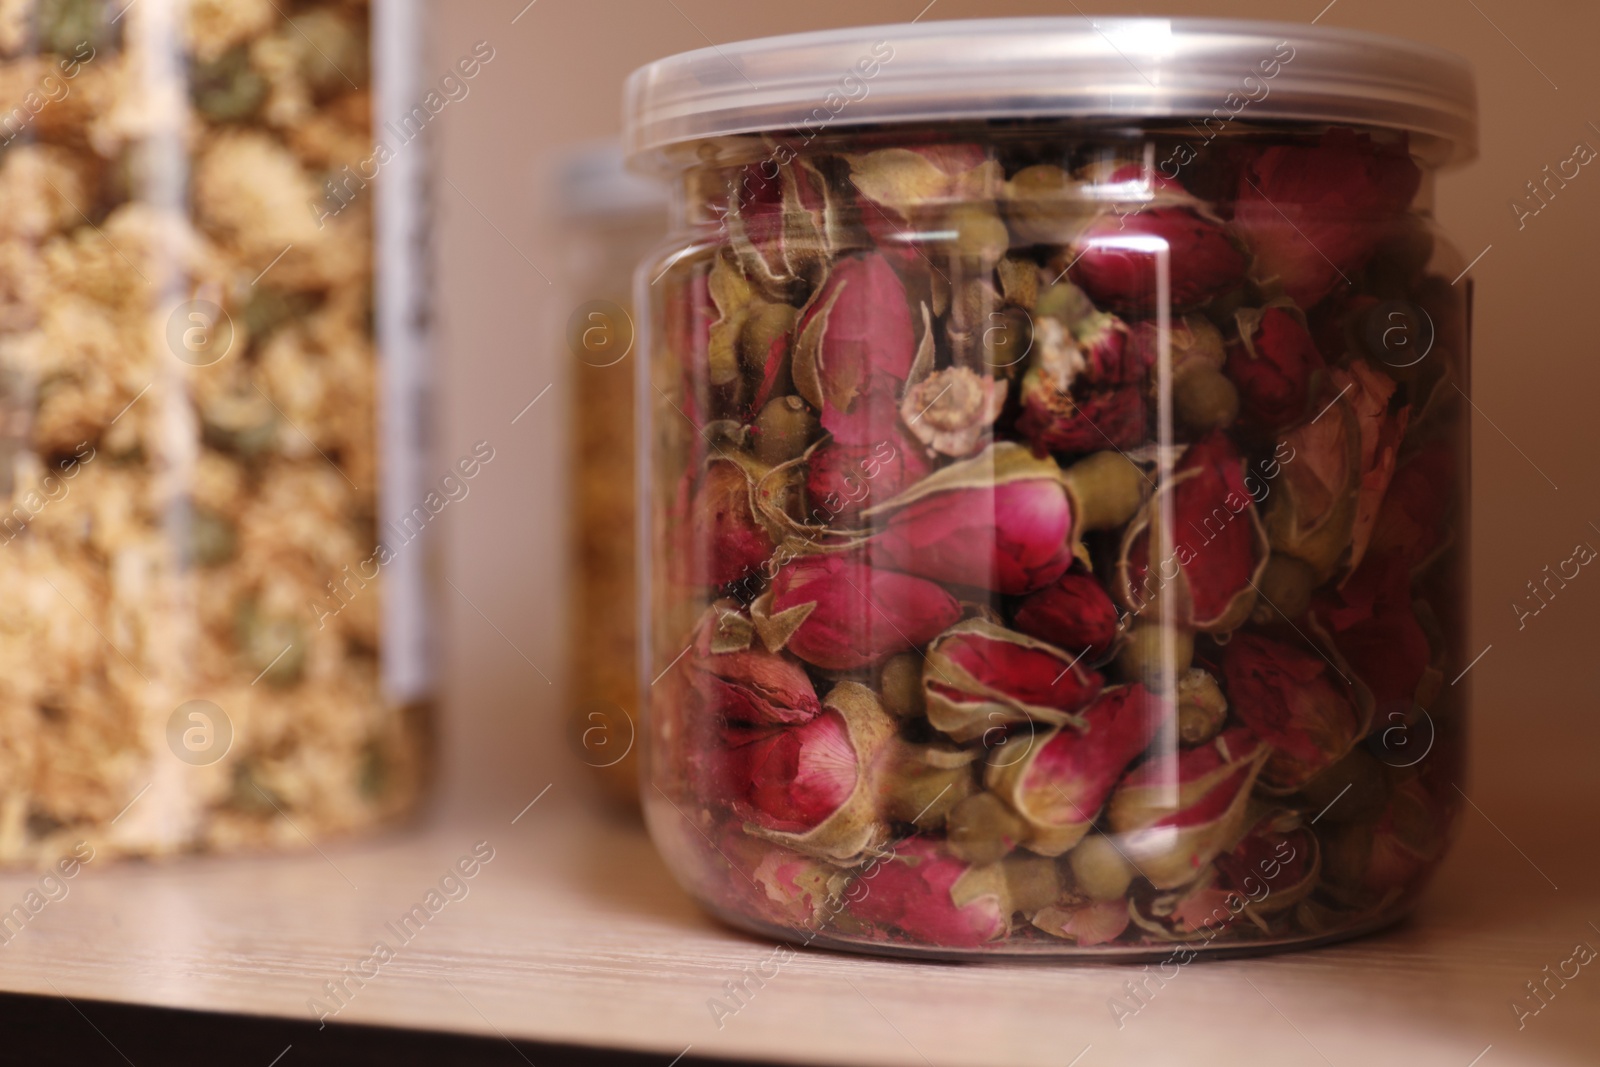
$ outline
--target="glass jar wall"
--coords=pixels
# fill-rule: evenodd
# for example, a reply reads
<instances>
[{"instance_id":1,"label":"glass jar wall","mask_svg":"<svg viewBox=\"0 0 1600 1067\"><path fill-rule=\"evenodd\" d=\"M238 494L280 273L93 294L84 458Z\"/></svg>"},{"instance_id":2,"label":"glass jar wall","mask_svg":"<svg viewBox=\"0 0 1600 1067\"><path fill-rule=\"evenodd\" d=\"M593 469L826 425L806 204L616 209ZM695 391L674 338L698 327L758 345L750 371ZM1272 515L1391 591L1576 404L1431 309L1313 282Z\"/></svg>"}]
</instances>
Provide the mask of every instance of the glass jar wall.
<instances>
[{"instance_id":1,"label":"glass jar wall","mask_svg":"<svg viewBox=\"0 0 1600 1067\"><path fill-rule=\"evenodd\" d=\"M797 941L895 954L1174 954L1280 947L1347 936L1391 922L1412 907L1450 839L1463 755L1466 561L1468 281L1430 215L1433 177L1449 146L1403 125L1231 117L1214 130L1176 116L1134 122L1051 116L691 137L661 152L680 167L683 220L672 249L637 274L652 326L642 462L649 464L647 817L668 865L705 906L735 924ZM928 59L940 29L885 27L864 54ZM1292 89L1295 44L1270 34L1254 80ZM635 109L666 100L671 71L636 74ZM782 40L735 48L733 59L784 53ZM1088 33L1045 22L1064 40Z\"/></svg>"},{"instance_id":2,"label":"glass jar wall","mask_svg":"<svg viewBox=\"0 0 1600 1067\"><path fill-rule=\"evenodd\" d=\"M307 0L286 4L150 1L134 4L43 0L11 6L0 25L3 145L0 149L0 387L5 403L0 579L11 604L0 621L0 860L50 860L85 840L101 855L295 844L372 825L410 809L420 788L428 697L422 582L420 466L419 145L378 144L374 124L408 100L418 32L411 4L370 12L361 0Z\"/></svg>"},{"instance_id":3,"label":"glass jar wall","mask_svg":"<svg viewBox=\"0 0 1600 1067\"><path fill-rule=\"evenodd\" d=\"M567 256L562 292L571 311L565 324L562 356L569 368L572 393L569 550L571 562L568 607L569 724L574 752L610 801L625 811L638 812L638 689L636 445L631 415L638 350L630 284L634 265L665 235L666 191L661 185L625 170L620 146L615 140L586 145L566 159L560 175L558 204Z\"/></svg>"}]
</instances>

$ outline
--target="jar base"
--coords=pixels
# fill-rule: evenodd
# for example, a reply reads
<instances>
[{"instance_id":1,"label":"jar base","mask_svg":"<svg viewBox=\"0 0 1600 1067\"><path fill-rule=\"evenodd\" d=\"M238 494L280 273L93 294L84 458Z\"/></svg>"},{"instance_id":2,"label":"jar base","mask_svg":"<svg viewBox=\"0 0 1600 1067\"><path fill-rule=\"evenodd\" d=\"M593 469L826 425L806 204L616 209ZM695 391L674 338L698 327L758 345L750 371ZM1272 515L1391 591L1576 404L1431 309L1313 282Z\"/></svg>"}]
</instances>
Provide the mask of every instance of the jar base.
<instances>
[{"instance_id":1,"label":"jar base","mask_svg":"<svg viewBox=\"0 0 1600 1067\"><path fill-rule=\"evenodd\" d=\"M1065 942L1001 942L992 947L967 949L869 941L817 932L810 936L797 936L797 930L719 911L702 903L701 907L717 920L744 933L804 948L818 947L843 954L935 962L972 962L988 960L1124 964L1142 964L1163 962L1184 951L1194 952L1196 960L1218 961L1258 957L1289 951L1304 951L1357 939L1391 928L1410 918L1412 903L1338 931L1313 936L1218 943L1176 941L1160 945L1105 945L1082 949Z\"/></svg>"}]
</instances>

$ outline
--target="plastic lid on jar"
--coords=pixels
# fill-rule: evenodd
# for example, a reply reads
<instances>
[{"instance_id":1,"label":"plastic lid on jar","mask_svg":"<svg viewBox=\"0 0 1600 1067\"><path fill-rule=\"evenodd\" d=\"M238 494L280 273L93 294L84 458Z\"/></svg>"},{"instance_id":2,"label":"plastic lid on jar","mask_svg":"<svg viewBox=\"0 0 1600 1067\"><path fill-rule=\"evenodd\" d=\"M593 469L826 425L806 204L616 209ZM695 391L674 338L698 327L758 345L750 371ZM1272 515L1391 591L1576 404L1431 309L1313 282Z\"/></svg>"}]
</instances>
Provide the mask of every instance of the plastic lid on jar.
<instances>
[{"instance_id":1,"label":"plastic lid on jar","mask_svg":"<svg viewBox=\"0 0 1600 1067\"><path fill-rule=\"evenodd\" d=\"M629 77L625 92L623 145L633 165L645 170L665 167L664 149L709 138L766 131L808 137L827 130L883 124L995 119L1174 120L1330 123L1392 128L1437 140L1438 163L1462 163L1476 155L1476 90L1469 63L1452 53L1394 37L1306 24L1197 19L1049 17L945 21L842 29L757 39L682 53L642 67Z\"/></svg>"}]
</instances>

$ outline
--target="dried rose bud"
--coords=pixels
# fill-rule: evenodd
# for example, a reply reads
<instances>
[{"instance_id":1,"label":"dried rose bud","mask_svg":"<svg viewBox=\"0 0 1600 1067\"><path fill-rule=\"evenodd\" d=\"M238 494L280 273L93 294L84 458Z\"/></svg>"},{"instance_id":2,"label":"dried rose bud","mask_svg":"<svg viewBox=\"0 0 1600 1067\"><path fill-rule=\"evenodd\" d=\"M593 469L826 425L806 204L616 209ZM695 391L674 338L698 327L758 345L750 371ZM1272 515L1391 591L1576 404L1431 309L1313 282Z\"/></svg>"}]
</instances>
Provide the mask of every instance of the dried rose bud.
<instances>
[{"instance_id":1,"label":"dried rose bud","mask_svg":"<svg viewBox=\"0 0 1600 1067\"><path fill-rule=\"evenodd\" d=\"M1019 309L1030 309L1037 303L1040 290L1040 269L1031 259L1018 256L1012 256L1001 260L996 267L996 274L999 280L1001 294L1007 304Z\"/></svg>"},{"instance_id":2,"label":"dried rose bud","mask_svg":"<svg viewBox=\"0 0 1600 1067\"><path fill-rule=\"evenodd\" d=\"M793 333L798 317L798 310L788 304L767 302L758 298L751 301L738 334L739 355L747 377L755 383L750 409L759 413L773 397L788 393L792 387L789 353Z\"/></svg>"},{"instance_id":3,"label":"dried rose bud","mask_svg":"<svg viewBox=\"0 0 1600 1067\"><path fill-rule=\"evenodd\" d=\"M775 550L774 540L761 521L754 503L755 479L749 465L714 456L708 463L690 510L692 517L688 543L693 556L692 571L694 580L702 584L718 586L735 581L767 560Z\"/></svg>"},{"instance_id":4,"label":"dried rose bud","mask_svg":"<svg viewBox=\"0 0 1600 1067\"><path fill-rule=\"evenodd\" d=\"M730 638L731 629L745 630L751 622L728 611L735 625L730 629L726 615L715 607L709 609L697 628L690 653L682 659L682 669L693 690L700 696L705 711L732 723L748 725L800 724L816 716L821 708L813 686L803 666L788 656L751 646L748 629L740 637Z\"/></svg>"},{"instance_id":5,"label":"dried rose bud","mask_svg":"<svg viewBox=\"0 0 1600 1067\"><path fill-rule=\"evenodd\" d=\"M1447 543L1452 526L1448 517L1455 504L1458 464L1451 445L1443 440L1423 445L1398 466L1383 501L1370 538L1368 552L1380 554L1394 553L1404 560L1407 569L1414 569L1432 558Z\"/></svg>"},{"instance_id":6,"label":"dried rose bud","mask_svg":"<svg viewBox=\"0 0 1600 1067\"><path fill-rule=\"evenodd\" d=\"M1260 775L1261 789L1275 794L1290 793L1344 756L1364 732L1371 713L1370 696L1353 697L1351 689L1321 654L1250 633L1236 634L1224 650L1222 672L1235 715L1271 747L1271 755Z\"/></svg>"},{"instance_id":7,"label":"dried rose bud","mask_svg":"<svg viewBox=\"0 0 1600 1067\"><path fill-rule=\"evenodd\" d=\"M1064 887L1061 867L1054 859L1022 852L1008 856L1000 862L1000 874L1006 885L1006 896L1015 910L1030 918L1039 910L1060 900Z\"/></svg>"},{"instance_id":8,"label":"dried rose bud","mask_svg":"<svg viewBox=\"0 0 1600 1067\"><path fill-rule=\"evenodd\" d=\"M806 854L844 865L854 864L888 840L888 828L876 811L882 759L894 740L895 725L866 686L844 681L829 691L820 714L803 724L727 732L739 800L737 807L747 817L746 830Z\"/></svg>"},{"instance_id":9,"label":"dried rose bud","mask_svg":"<svg viewBox=\"0 0 1600 1067\"><path fill-rule=\"evenodd\" d=\"M995 863L1027 839L1028 829L1026 822L993 793L982 792L971 795L955 806L947 815L947 846L952 855L966 862L981 865Z\"/></svg>"},{"instance_id":10,"label":"dried rose bud","mask_svg":"<svg viewBox=\"0 0 1600 1067\"><path fill-rule=\"evenodd\" d=\"M1324 366L1323 358L1305 323L1303 314L1292 305L1272 304L1262 308L1241 308L1235 315L1240 340L1228 350L1226 372L1238 390L1246 426L1266 434L1277 434L1307 416L1313 375Z\"/></svg>"},{"instance_id":11,"label":"dried rose bud","mask_svg":"<svg viewBox=\"0 0 1600 1067\"><path fill-rule=\"evenodd\" d=\"M1357 746L1342 759L1305 784L1301 791L1310 811L1314 812L1319 825L1336 826L1349 823L1369 822L1377 818L1387 805L1390 793L1390 783L1385 769L1365 746Z\"/></svg>"},{"instance_id":12,"label":"dried rose bud","mask_svg":"<svg viewBox=\"0 0 1600 1067\"><path fill-rule=\"evenodd\" d=\"M766 464L774 466L797 458L803 454L819 430L817 417L798 396L788 395L770 400L759 412L752 428L752 443L757 459Z\"/></svg>"},{"instance_id":13,"label":"dried rose bud","mask_svg":"<svg viewBox=\"0 0 1600 1067\"><path fill-rule=\"evenodd\" d=\"M1112 942L1126 930L1131 921L1128 903L1122 899L1102 902L1069 902L1044 908L1034 915L1032 922L1038 928L1051 935L1072 941L1083 948Z\"/></svg>"},{"instance_id":14,"label":"dried rose bud","mask_svg":"<svg viewBox=\"0 0 1600 1067\"><path fill-rule=\"evenodd\" d=\"M1360 430L1361 450L1359 491L1351 534L1350 569L1359 566L1396 467L1400 445L1409 421L1409 406L1390 413L1390 400L1397 388L1393 380L1364 361L1350 363L1348 374L1339 368L1331 372L1333 386L1348 390L1345 395L1355 413Z\"/></svg>"},{"instance_id":15,"label":"dried rose bud","mask_svg":"<svg viewBox=\"0 0 1600 1067\"><path fill-rule=\"evenodd\" d=\"M740 893L740 902L748 906L752 903L767 920L783 925L815 927L826 920L833 910L829 903L838 900L848 887L850 875L838 867L756 838L739 829L731 836L738 841L724 843L721 850L737 863L739 855L761 849L749 871L751 880L763 891L763 897L752 901L747 893Z\"/></svg>"},{"instance_id":16,"label":"dried rose bud","mask_svg":"<svg viewBox=\"0 0 1600 1067\"><path fill-rule=\"evenodd\" d=\"M937 453L959 458L971 454L990 434L992 425L1003 407L1008 383L978 374L967 367L951 367L935 371L907 390L900 407L901 418L914 436Z\"/></svg>"},{"instance_id":17,"label":"dried rose bud","mask_svg":"<svg viewBox=\"0 0 1600 1067\"><path fill-rule=\"evenodd\" d=\"M777 168L777 175L769 175L771 161L765 160L744 167L728 199L728 231L730 242L745 271L768 293L783 300L801 293L829 255L840 243L840 199L823 172L807 160L798 158Z\"/></svg>"},{"instance_id":18,"label":"dried rose bud","mask_svg":"<svg viewBox=\"0 0 1600 1067\"><path fill-rule=\"evenodd\" d=\"M992 758L984 776L989 789L1021 816L1027 828L1026 847L1040 855L1059 856L1083 839L1124 770L1149 744L1161 720L1161 705L1140 685L1107 688L1081 715L1083 727L1068 725L1041 734L1019 759L1002 749Z\"/></svg>"},{"instance_id":19,"label":"dried rose bud","mask_svg":"<svg viewBox=\"0 0 1600 1067\"><path fill-rule=\"evenodd\" d=\"M1051 585L1028 596L1019 606L1013 618L1013 627L1019 631L1085 657L1089 662L1098 662L1109 652L1117 636L1119 619L1117 610L1110 597L1083 565L1075 562L1070 570Z\"/></svg>"},{"instance_id":20,"label":"dried rose bud","mask_svg":"<svg viewBox=\"0 0 1600 1067\"><path fill-rule=\"evenodd\" d=\"M866 515L882 528L872 544L873 554L901 570L934 580L1021 595L1050 584L1070 567L1073 506L1059 469L1051 459L1032 456L1026 448L1010 442L997 442L975 457L946 466Z\"/></svg>"},{"instance_id":21,"label":"dried rose bud","mask_svg":"<svg viewBox=\"0 0 1600 1067\"><path fill-rule=\"evenodd\" d=\"M1174 756L1151 758L1130 772L1113 792L1109 806L1109 823L1130 861L1157 889L1170 889L1190 882L1237 838L1246 814L1251 788L1271 751L1245 727L1228 729L1207 745L1181 750Z\"/></svg>"},{"instance_id":22,"label":"dried rose bud","mask_svg":"<svg viewBox=\"0 0 1600 1067\"><path fill-rule=\"evenodd\" d=\"M804 661L829 670L852 670L874 664L894 654L926 643L953 624L962 613L956 600L937 584L916 577L884 570L838 556L813 556L795 560L779 568L768 593L752 605L752 619L766 646L773 651L785 648Z\"/></svg>"},{"instance_id":23,"label":"dried rose bud","mask_svg":"<svg viewBox=\"0 0 1600 1067\"><path fill-rule=\"evenodd\" d=\"M863 510L892 499L931 472L931 465L918 445L900 435L869 445L849 445L831 441L820 444L812 451L806 466L805 486L811 518L817 523L850 522Z\"/></svg>"},{"instance_id":24,"label":"dried rose bud","mask_svg":"<svg viewBox=\"0 0 1600 1067\"><path fill-rule=\"evenodd\" d=\"M1006 184L1002 207L1011 229L1020 244L1068 245L1077 240L1095 217L1095 207L1081 194L1079 184L1061 168L1052 164L1038 164L1018 170Z\"/></svg>"},{"instance_id":25,"label":"dried rose bud","mask_svg":"<svg viewBox=\"0 0 1600 1067\"><path fill-rule=\"evenodd\" d=\"M1337 127L1329 129L1316 146L1275 145L1265 148L1242 169L1232 223L1255 254L1253 273L1262 286L1279 289L1305 309L1315 305L1347 277L1361 269L1381 242L1392 233L1420 187L1421 173L1404 148L1380 145L1368 134Z\"/></svg>"},{"instance_id":26,"label":"dried rose bud","mask_svg":"<svg viewBox=\"0 0 1600 1067\"><path fill-rule=\"evenodd\" d=\"M1200 201L1186 195L1177 184L1155 174L1152 185L1155 205L1125 215L1110 211L1090 226L1077 243L1080 249L1071 277L1098 304L1126 312L1153 314L1157 304L1157 258L1151 247L1164 244L1170 253L1170 305L1176 309L1196 308L1243 283L1248 261L1230 239L1222 223L1209 215ZM1140 178L1139 166L1117 168L1108 178L1113 184Z\"/></svg>"},{"instance_id":27,"label":"dried rose bud","mask_svg":"<svg viewBox=\"0 0 1600 1067\"><path fill-rule=\"evenodd\" d=\"M1009 381L1022 373L1021 369L1034 346L1033 318L1022 308L1006 307L992 313L988 326L979 333L975 360Z\"/></svg>"},{"instance_id":28,"label":"dried rose bud","mask_svg":"<svg viewBox=\"0 0 1600 1067\"><path fill-rule=\"evenodd\" d=\"M1198 314L1190 314L1174 320L1169 329L1169 347L1172 373L1176 376L1193 369L1202 367L1221 371L1226 361L1226 349L1221 332L1208 318ZM1160 357L1158 323L1144 320L1132 328L1129 344L1133 347L1138 359L1148 366L1156 366Z\"/></svg>"},{"instance_id":29,"label":"dried rose bud","mask_svg":"<svg viewBox=\"0 0 1600 1067\"><path fill-rule=\"evenodd\" d=\"M1174 413L1179 424L1195 435L1231 426L1239 412L1239 396L1232 382L1219 370L1205 366L1189 368L1174 375L1172 386Z\"/></svg>"},{"instance_id":30,"label":"dried rose bud","mask_svg":"<svg viewBox=\"0 0 1600 1067\"><path fill-rule=\"evenodd\" d=\"M1012 724L1027 723L1030 729L1073 723L1082 726L1081 712L1098 694L1103 683L1099 675L1076 662L1072 656L1053 646L975 617L960 623L938 636L928 648L923 680L929 723L958 741L970 741Z\"/></svg>"},{"instance_id":31,"label":"dried rose bud","mask_svg":"<svg viewBox=\"0 0 1600 1067\"><path fill-rule=\"evenodd\" d=\"M1058 282L1045 288L1039 293L1034 306L1034 317L1048 317L1056 319L1070 331L1081 321L1098 313L1091 300L1081 289L1069 282Z\"/></svg>"},{"instance_id":32,"label":"dried rose bud","mask_svg":"<svg viewBox=\"0 0 1600 1067\"><path fill-rule=\"evenodd\" d=\"M1321 865L1321 850L1317 837L1309 828L1302 826L1299 817L1288 811L1274 810L1263 814L1233 848L1215 861L1219 884L1251 900L1246 910L1259 916L1276 914L1296 905L1308 895L1318 882Z\"/></svg>"},{"instance_id":33,"label":"dried rose bud","mask_svg":"<svg viewBox=\"0 0 1600 1067\"><path fill-rule=\"evenodd\" d=\"M1440 859L1445 845L1449 811L1430 795L1420 780L1413 778L1397 784L1376 824L1355 823L1329 828L1323 836L1323 877L1351 903L1368 905L1414 889Z\"/></svg>"},{"instance_id":34,"label":"dried rose bud","mask_svg":"<svg viewBox=\"0 0 1600 1067\"><path fill-rule=\"evenodd\" d=\"M1375 719L1387 725L1409 720L1413 709L1419 705L1419 689L1433 664L1433 647L1414 609L1410 572L1405 557L1399 554L1368 554L1362 565L1341 584L1316 598L1313 610L1316 631L1328 636L1353 674L1373 693Z\"/></svg>"},{"instance_id":35,"label":"dried rose bud","mask_svg":"<svg viewBox=\"0 0 1600 1067\"><path fill-rule=\"evenodd\" d=\"M981 753L944 743L927 744L901 743L886 760L883 784L883 815L892 821L912 824L923 830L936 828L944 824L952 809L973 795L977 787L973 766Z\"/></svg>"},{"instance_id":36,"label":"dried rose bud","mask_svg":"<svg viewBox=\"0 0 1600 1067\"><path fill-rule=\"evenodd\" d=\"M1252 613L1253 620L1264 625L1272 623L1281 618L1292 622L1302 617L1310 606L1313 594L1319 582L1318 576L1309 563L1275 551L1270 557L1258 583L1259 599Z\"/></svg>"},{"instance_id":37,"label":"dried rose bud","mask_svg":"<svg viewBox=\"0 0 1600 1067\"><path fill-rule=\"evenodd\" d=\"M1179 738L1186 745L1200 744L1213 738L1221 729L1227 717L1228 703L1213 675L1201 668L1191 668L1179 678L1177 687L1178 715L1177 727Z\"/></svg>"},{"instance_id":38,"label":"dried rose bud","mask_svg":"<svg viewBox=\"0 0 1600 1067\"><path fill-rule=\"evenodd\" d=\"M1156 692L1168 692L1174 688L1177 680L1189 669L1194 653L1194 633L1189 629L1152 620L1135 622L1127 631L1116 657L1116 664L1123 677Z\"/></svg>"},{"instance_id":39,"label":"dried rose bud","mask_svg":"<svg viewBox=\"0 0 1600 1067\"><path fill-rule=\"evenodd\" d=\"M830 412L851 414L863 396L876 392L894 397L911 370L916 349L911 312L903 283L883 256L875 253L839 259L801 314L792 357L792 372L796 390L823 415L823 425L831 430ZM893 403L881 427L892 426L899 403Z\"/></svg>"},{"instance_id":40,"label":"dried rose bud","mask_svg":"<svg viewBox=\"0 0 1600 1067\"><path fill-rule=\"evenodd\" d=\"M1003 882L986 871L986 877L966 877L979 870L942 853L939 841L918 838L895 845L891 854L861 878L868 890L850 909L859 920L895 927L911 938L924 943L954 948L977 947L1004 937L1009 931L1012 906L1005 898Z\"/></svg>"},{"instance_id":41,"label":"dried rose bud","mask_svg":"<svg viewBox=\"0 0 1600 1067\"><path fill-rule=\"evenodd\" d=\"M1010 247L1010 233L991 202L968 202L956 204L945 209L938 230L952 234L943 246L951 256L971 263L974 269L985 269L999 262Z\"/></svg>"},{"instance_id":42,"label":"dried rose bud","mask_svg":"<svg viewBox=\"0 0 1600 1067\"><path fill-rule=\"evenodd\" d=\"M924 708L924 698L922 687L923 658L919 652L908 652L889 657L880 669L878 679L878 690L885 709L903 720L922 716Z\"/></svg>"},{"instance_id":43,"label":"dried rose bud","mask_svg":"<svg viewBox=\"0 0 1600 1067\"><path fill-rule=\"evenodd\" d=\"M1244 461L1228 438L1216 431L1189 446L1175 468L1169 486L1155 496L1125 530L1118 564L1116 592L1127 609L1163 618L1170 609L1177 624L1202 632L1220 633L1232 630L1247 619L1256 599L1256 584L1269 556L1266 534L1244 479ZM1179 540L1172 549L1160 544L1162 512L1170 505L1172 534Z\"/></svg>"},{"instance_id":44,"label":"dried rose bud","mask_svg":"<svg viewBox=\"0 0 1600 1067\"><path fill-rule=\"evenodd\" d=\"M1080 531L1111 529L1123 526L1137 513L1154 487L1150 478L1121 452L1108 450L1095 453L1078 461L1064 471L1063 476L1079 509L1076 524Z\"/></svg>"},{"instance_id":45,"label":"dried rose bud","mask_svg":"<svg viewBox=\"0 0 1600 1067\"><path fill-rule=\"evenodd\" d=\"M904 238L919 217L945 204L992 199L1003 187L1003 170L984 147L972 144L888 148L849 157L850 180L857 190L860 221L878 246L910 266L922 263L921 252Z\"/></svg>"},{"instance_id":46,"label":"dried rose bud","mask_svg":"<svg viewBox=\"0 0 1600 1067\"><path fill-rule=\"evenodd\" d=\"M714 261L709 275L708 292L717 312L717 318L709 324L705 351L706 359L706 378L713 397L728 407L735 407L744 401L746 389L738 342L748 316L750 306L755 299L754 288L737 267L727 257L719 256Z\"/></svg>"},{"instance_id":47,"label":"dried rose bud","mask_svg":"<svg viewBox=\"0 0 1600 1067\"><path fill-rule=\"evenodd\" d=\"M1276 454L1288 453L1282 464L1280 480L1266 506L1263 520L1273 551L1301 559L1311 567L1319 584L1336 573L1350 546L1360 483L1361 439L1360 427L1353 407L1331 387L1322 403L1329 405L1319 416L1287 433Z\"/></svg>"},{"instance_id":48,"label":"dried rose bud","mask_svg":"<svg viewBox=\"0 0 1600 1067\"><path fill-rule=\"evenodd\" d=\"M1054 317L1036 317L1034 324L1034 345L1020 389L1022 411L1016 424L1018 431L1040 452L1082 452L1108 448L1120 449L1133 447L1142 441L1146 432L1146 404L1141 368L1126 359L1114 333L1098 338L1095 350L1086 350Z\"/></svg>"},{"instance_id":49,"label":"dried rose bud","mask_svg":"<svg viewBox=\"0 0 1600 1067\"><path fill-rule=\"evenodd\" d=\"M1137 872L1117 844L1108 835L1094 834L1081 840L1067 855L1068 864L1073 876L1074 888L1088 899L1098 901L1122 901Z\"/></svg>"}]
</instances>

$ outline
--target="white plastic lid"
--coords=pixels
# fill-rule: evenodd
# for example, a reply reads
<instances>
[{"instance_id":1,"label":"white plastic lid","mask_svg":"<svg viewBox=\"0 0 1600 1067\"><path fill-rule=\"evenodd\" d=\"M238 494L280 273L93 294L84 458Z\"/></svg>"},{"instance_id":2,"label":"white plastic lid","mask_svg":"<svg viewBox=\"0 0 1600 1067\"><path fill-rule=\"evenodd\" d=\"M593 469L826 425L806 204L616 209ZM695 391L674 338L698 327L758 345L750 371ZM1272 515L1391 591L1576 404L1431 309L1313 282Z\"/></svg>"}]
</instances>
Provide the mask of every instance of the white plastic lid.
<instances>
[{"instance_id":1,"label":"white plastic lid","mask_svg":"<svg viewBox=\"0 0 1600 1067\"><path fill-rule=\"evenodd\" d=\"M649 171L666 167L664 149L707 138L761 132L789 135L873 124L996 119L1177 120L1231 115L1230 121L1337 123L1405 130L1440 141L1440 163L1462 163L1476 155L1476 91L1470 65L1454 53L1392 37L1306 24L1194 19L1050 17L944 21L843 29L750 40L679 54L635 70L625 88L623 145L633 166Z\"/></svg>"}]
</instances>

